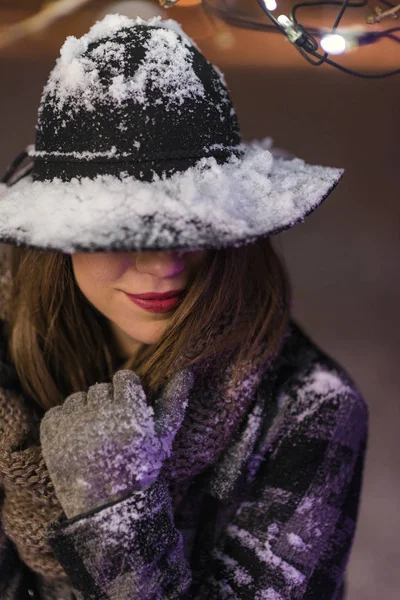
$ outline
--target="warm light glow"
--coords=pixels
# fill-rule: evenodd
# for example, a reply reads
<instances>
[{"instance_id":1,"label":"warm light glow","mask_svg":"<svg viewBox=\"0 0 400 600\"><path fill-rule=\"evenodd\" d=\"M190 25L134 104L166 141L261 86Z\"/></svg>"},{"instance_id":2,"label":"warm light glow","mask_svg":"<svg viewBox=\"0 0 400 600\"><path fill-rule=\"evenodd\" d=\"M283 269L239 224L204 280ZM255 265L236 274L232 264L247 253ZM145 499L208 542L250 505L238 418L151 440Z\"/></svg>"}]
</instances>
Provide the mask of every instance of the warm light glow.
<instances>
[{"instance_id":1,"label":"warm light glow","mask_svg":"<svg viewBox=\"0 0 400 600\"><path fill-rule=\"evenodd\" d=\"M202 0L158 0L161 7L170 8L175 5L179 7L179 8L183 7L187 7L194 6L201 4Z\"/></svg>"},{"instance_id":2,"label":"warm light glow","mask_svg":"<svg viewBox=\"0 0 400 600\"><path fill-rule=\"evenodd\" d=\"M280 24L284 27L286 28L291 27L293 26L293 22L285 15L279 15L277 19Z\"/></svg>"},{"instance_id":3,"label":"warm light glow","mask_svg":"<svg viewBox=\"0 0 400 600\"><path fill-rule=\"evenodd\" d=\"M202 0L179 0L177 4L177 5L179 8L184 7L194 6L200 4L201 4Z\"/></svg>"},{"instance_id":4,"label":"warm light glow","mask_svg":"<svg viewBox=\"0 0 400 600\"><path fill-rule=\"evenodd\" d=\"M277 8L277 4L275 0L264 0L264 3L266 7L269 11L273 11Z\"/></svg>"},{"instance_id":5,"label":"warm light glow","mask_svg":"<svg viewBox=\"0 0 400 600\"><path fill-rule=\"evenodd\" d=\"M339 54L343 53L346 49L346 42L345 38L338 34L330 34L325 36L321 39L320 44L324 51L331 54Z\"/></svg>"},{"instance_id":6,"label":"warm light glow","mask_svg":"<svg viewBox=\"0 0 400 600\"><path fill-rule=\"evenodd\" d=\"M126 1L113 2L103 7L96 17L100 20L107 14L120 14L132 18L140 17L146 20L154 16L162 15L163 10L156 4L147 0L124 0Z\"/></svg>"}]
</instances>

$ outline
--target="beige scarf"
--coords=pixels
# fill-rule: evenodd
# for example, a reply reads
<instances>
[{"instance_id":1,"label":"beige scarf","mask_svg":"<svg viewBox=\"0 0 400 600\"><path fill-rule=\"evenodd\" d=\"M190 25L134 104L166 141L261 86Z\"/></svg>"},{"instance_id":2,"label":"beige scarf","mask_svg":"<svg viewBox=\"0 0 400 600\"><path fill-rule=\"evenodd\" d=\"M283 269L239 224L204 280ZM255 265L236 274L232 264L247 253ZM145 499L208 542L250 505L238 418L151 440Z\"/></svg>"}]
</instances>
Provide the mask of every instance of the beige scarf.
<instances>
[{"instance_id":1,"label":"beige scarf","mask_svg":"<svg viewBox=\"0 0 400 600\"><path fill-rule=\"evenodd\" d=\"M4 501L1 518L6 534L15 544L22 560L34 571L47 578L62 580L69 583L69 578L54 556L44 537L45 527L63 512L41 453L40 440L40 418L20 393L0 387L0 482L4 489ZM211 360L195 366L196 383L191 392L183 423L175 438L171 455L164 464L164 472L168 482L174 509L178 507L192 479L217 460L243 421L255 398L255 391L267 366L254 358L250 364L242 365L242 375L236 387L232 387L233 364L228 364L226 369L215 368Z\"/></svg>"}]
</instances>

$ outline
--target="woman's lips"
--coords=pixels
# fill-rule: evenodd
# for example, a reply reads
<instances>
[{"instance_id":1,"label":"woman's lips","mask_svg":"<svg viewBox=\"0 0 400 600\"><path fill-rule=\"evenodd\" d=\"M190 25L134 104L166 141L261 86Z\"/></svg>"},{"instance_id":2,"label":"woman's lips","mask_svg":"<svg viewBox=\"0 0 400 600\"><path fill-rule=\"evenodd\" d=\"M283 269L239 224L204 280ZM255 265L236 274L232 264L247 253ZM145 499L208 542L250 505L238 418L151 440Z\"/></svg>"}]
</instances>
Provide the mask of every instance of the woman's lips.
<instances>
[{"instance_id":1,"label":"woman's lips","mask_svg":"<svg viewBox=\"0 0 400 600\"><path fill-rule=\"evenodd\" d=\"M172 310L179 302L182 298L182 295L164 299L154 299L150 300L140 299L134 296L128 294L124 292L129 299L131 301L137 305L141 308L150 312L161 313L168 312Z\"/></svg>"}]
</instances>

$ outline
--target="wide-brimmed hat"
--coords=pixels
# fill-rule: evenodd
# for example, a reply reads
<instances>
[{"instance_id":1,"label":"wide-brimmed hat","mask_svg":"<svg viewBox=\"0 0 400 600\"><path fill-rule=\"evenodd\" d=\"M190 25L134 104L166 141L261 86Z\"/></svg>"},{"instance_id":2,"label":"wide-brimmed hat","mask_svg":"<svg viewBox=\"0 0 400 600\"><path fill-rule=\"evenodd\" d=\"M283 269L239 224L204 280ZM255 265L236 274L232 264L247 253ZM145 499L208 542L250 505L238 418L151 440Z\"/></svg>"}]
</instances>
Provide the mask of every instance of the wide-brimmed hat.
<instances>
[{"instance_id":1,"label":"wide-brimmed hat","mask_svg":"<svg viewBox=\"0 0 400 600\"><path fill-rule=\"evenodd\" d=\"M196 45L174 20L154 17L147 21L108 14L80 38L68 37L44 88L39 108L35 145L28 146L7 171L0 188L0 242L16 245L69 253L82 252L216 248L242 245L289 228L300 222L320 205L341 179L344 169L307 164L300 158L287 159L273 155L270 138L243 143L236 114L222 73L203 56ZM26 168L21 167L23 157L30 161Z\"/></svg>"}]
</instances>

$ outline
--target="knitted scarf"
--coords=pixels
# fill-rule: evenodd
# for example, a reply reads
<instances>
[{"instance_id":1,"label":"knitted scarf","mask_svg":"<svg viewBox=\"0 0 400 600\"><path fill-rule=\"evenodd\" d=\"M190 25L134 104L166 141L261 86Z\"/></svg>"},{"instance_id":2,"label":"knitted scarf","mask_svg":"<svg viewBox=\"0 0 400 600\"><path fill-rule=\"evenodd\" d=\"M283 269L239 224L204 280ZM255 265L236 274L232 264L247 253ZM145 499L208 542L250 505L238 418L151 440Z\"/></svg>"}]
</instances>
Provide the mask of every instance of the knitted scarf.
<instances>
[{"instance_id":1,"label":"knitted scarf","mask_svg":"<svg viewBox=\"0 0 400 600\"><path fill-rule=\"evenodd\" d=\"M1 518L6 534L15 544L21 558L32 570L46 578L68 582L69 578L53 554L44 536L45 529L50 522L58 517L63 510L58 500L41 452L40 441L40 419L35 411L18 391L6 388L7 378L16 374L14 367L2 363L0 355L0 483L4 489L4 500ZM232 378L235 366L233 362L223 369L215 368L211 360L195 366L195 384L191 392L183 423L177 433L173 444L171 456L165 461L163 470L168 483L174 510L178 508L192 479L218 459L240 426L255 400L256 390L268 364L272 364L273 356L266 363L259 360L254 356L251 362L241 366L239 383L232 389Z\"/></svg>"}]
</instances>

